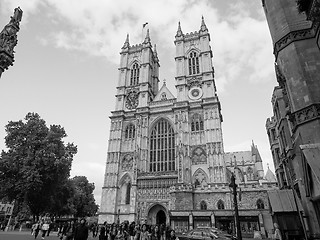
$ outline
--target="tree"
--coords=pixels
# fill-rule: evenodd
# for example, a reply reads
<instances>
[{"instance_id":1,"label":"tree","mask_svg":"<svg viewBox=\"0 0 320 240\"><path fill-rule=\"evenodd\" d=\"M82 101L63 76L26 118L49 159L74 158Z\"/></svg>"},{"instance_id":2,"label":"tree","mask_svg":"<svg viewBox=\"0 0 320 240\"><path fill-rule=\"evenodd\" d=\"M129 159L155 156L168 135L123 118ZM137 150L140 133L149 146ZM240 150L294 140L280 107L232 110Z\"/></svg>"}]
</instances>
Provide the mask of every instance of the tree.
<instances>
[{"instance_id":1,"label":"tree","mask_svg":"<svg viewBox=\"0 0 320 240\"><path fill-rule=\"evenodd\" d=\"M94 216L98 210L98 206L95 202L93 192L95 188L94 183L89 183L86 177L84 176L75 176L75 177L71 179L75 192L73 197L72 200L74 208L74 215L77 217Z\"/></svg>"},{"instance_id":2,"label":"tree","mask_svg":"<svg viewBox=\"0 0 320 240\"><path fill-rule=\"evenodd\" d=\"M7 135L5 138L5 143L8 149L7 151L2 151L0 158L0 196L7 196L10 200L14 200L25 203L30 209L31 213L37 216L41 213L48 210L54 194L60 188L64 186L70 175L71 165L74 156L77 152L77 147L72 143L64 144L63 140L67 135L63 127L59 125L53 125L47 127L45 121L36 113L28 113L25 118L25 121L10 121L5 128Z\"/></svg>"}]
</instances>

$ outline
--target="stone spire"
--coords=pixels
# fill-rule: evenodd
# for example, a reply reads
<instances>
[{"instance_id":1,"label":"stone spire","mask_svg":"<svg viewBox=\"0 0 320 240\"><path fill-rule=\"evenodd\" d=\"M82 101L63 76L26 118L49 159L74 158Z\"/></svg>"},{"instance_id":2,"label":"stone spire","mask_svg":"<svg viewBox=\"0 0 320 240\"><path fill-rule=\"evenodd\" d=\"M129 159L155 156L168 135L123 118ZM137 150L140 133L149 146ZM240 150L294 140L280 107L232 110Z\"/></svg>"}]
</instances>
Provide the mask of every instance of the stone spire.
<instances>
[{"instance_id":1,"label":"stone spire","mask_svg":"<svg viewBox=\"0 0 320 240\"><path fill-rule=\"evenodd\" d=\"M123 46L122 49L125 49L130 47L129 40L129 34L127 34L127 36Z\"/></svg>"},{"instance_id":2,"label":"stone spire","mask_svg":"<svg viewBox=\"0 0 320 240\"><path fill-rule=\"evenodd\" d=\"M177 38L178 37L182 37L183 35L183 33L181 29L180 22L180 20L178 24L178 29L175 37Z\"/></svg>"},{"instance_id":3,"label":"stone spire","mask_svg":"<svg viewBox=\"0 0 320 240\"><path fill-rule=\"evenodd\" d=\"M200 28L200 32L208 32L208 30L204 20L204 18L202 15L201 27Z\"/></svg>"},{"instance_id":4,"label":"stone spire","mask_svg":"<svg viewBox=\"0 0 320 240\"><path fill-rule=\"evenodd\" d=\"M149 29L147 29L146 38L145 36L144 43L150 43Z\"/></svg>"}]
</instances>

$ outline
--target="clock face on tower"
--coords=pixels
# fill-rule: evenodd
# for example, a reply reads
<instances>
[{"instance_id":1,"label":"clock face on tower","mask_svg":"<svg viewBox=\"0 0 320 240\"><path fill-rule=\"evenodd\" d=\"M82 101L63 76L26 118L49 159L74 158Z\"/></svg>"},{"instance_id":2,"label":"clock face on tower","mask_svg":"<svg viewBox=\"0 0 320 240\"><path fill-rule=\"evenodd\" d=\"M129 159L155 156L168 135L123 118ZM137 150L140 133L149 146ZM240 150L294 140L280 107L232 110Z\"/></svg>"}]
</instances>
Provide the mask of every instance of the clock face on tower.
<instances>
[{"instance_id":1,"label":"clock face on tower","mask_svg":"<svg viewBox=\"0 0 320 240\"><path fill-rule=\"evenodd\" d=\"M129 91L126 98L126 102L125 104L126 108L132 110L130 109L135 109L138 105L139 101L138 100L138 93L134 91Z\"/></svg>"},{"instance_id":2,"label":"clock face on tower","mask_svg":"<svg viewBox=\"0 0 320 240\"><path fill-rule=\"evenodd\" d=\"M189 91L188 95L190 99L195 100L199 99L201 98L203 93L201 88L199 87L192 87Z\"/></svg>"}]
</instances>

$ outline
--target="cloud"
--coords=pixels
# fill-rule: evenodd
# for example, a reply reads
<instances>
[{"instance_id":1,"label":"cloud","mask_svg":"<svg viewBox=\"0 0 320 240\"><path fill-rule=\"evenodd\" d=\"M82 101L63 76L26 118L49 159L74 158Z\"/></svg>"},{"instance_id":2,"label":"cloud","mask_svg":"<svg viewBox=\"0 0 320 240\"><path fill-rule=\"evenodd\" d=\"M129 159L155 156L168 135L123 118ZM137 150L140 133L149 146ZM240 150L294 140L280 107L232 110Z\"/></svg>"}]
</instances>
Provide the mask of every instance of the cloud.
<instances>
[{"instance_id":1,"label":"cloud","mask_svg":"<svg viewBox=\"0 0 320 240\"><path fill-rule=\"evenodd\" d=\"M200 29L200 19L201 15L205 16L205 20L211 34L212 46L215 56L214 61L216 69L220 69L216 74L216 80L219 91L223 91L226 84L234 82L243 77L250 82L269 81L274 71L269 63L274 60L271 53L272 48L266 22L264 18L254 18L250 12L249 3L237 2L228 6L228 11L223 11L214 6L209 0L193 1L178 0L174 1L164 0L160 1L140 0L138 5L136 1L125 0L117 1L93 0L89 1L81 0L34 0L20 2L27 16L35 12L39 13L39 8L44 8L52 22L58 22L59 28L48 35L39 37L41 44L51 42L55 47L76 51L82 51L94 56L105 56L107 60L119 64L119 51L125 39L126 33L130 33L130 44L141 43L144 36L141 36L143 23L148 22L151 34L152 41L158 45L158 50L174 52L173 40L177 29L177 22L181 21L182 29L184 33ZM11 8L21 1L4 0ZM261 7L259 14L260 17L264 14ZM160 58L160 62L167 60ZM173 69L168 70L173 73Z\"/></svg>"}]
</instances>

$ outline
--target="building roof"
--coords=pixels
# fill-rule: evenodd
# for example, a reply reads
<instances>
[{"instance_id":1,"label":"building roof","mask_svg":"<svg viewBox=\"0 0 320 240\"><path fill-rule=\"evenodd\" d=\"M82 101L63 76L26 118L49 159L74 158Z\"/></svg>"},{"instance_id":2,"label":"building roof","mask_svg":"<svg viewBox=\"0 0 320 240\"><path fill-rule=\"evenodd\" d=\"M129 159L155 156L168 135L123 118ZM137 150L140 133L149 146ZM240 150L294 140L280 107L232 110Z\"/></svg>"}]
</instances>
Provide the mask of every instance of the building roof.
<instances>
[{"instance_id":1,"label":"building roof","mask_svg":"<svg viewBox=\"0 0 320 240\"><path fill-rule=\"evenodd\" d=\"M174 95L173 95L167 87L165 81L164 82L161 88L158 92L153 101L157 101L168 100L175 99Z\"/></svg>"},{"instance_id":2,"label":"building roof","mask_svg":"<svg viewBox=\"0 0 320 240\"><path fill-rule=\"evenodd\" d=\"M277 182L276 176L274 174L270 169L268 166L268 169L266 173L264 178L269 182Z\"/></svg>"}]
</instances>

